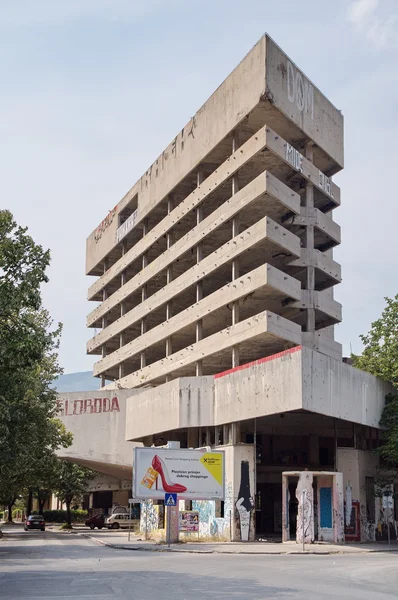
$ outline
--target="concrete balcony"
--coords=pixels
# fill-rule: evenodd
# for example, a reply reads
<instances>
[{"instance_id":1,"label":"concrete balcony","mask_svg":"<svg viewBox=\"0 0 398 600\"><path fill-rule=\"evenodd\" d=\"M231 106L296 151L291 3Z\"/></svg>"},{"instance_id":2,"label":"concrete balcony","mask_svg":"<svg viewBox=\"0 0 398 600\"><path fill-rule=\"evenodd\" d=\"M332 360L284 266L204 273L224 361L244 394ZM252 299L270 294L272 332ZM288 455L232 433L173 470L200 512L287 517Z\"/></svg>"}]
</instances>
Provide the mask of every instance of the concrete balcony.
<instances>
[{"instance_id":1,"label":"concrete balcony","mask_svg":"<svg viewBox=\"0 0 398 600\"><path fill-rule=\"evenodd\" d=\"M239 345L241 361L248 362L257 358L275 353L300 344L301 340L301 326L266 310L256 315L207 337L198 342L128 375L118 380L118 386L134 388L149 384L163 383L168 375L179 377L193 374L197 360L203 361L203 373L229 369L231 362L231 350L233 346ZM111 384L105 389L113 389L115 384Z\"/></svg>"},{"instance_id":2,"label":"concrete balcony","mask_svg":"<svg viewBox=\"0 0 398 600\"><path fill-rule=\"evenodd\" d=\"M241 211L245 211L246 218L256 221L265 214L272 218L276 218L288 210L299 213L299 197L296 193L294 197L291 190L267 172L261 174L209 215L208 217L181 238L168 249L108 298L87 316L87 327L102 327L101 319L112 309L140 288L194 248L199 243L206 243L208 236L213 235L212 243L217 245L217 240L214 236L215 232ZM285 237L297 240L295 236L279 225L280 229L286 232ZM254 214L246 213L250 208L253 204Z\"/></svg>"},{"instance_id":3,"label":"concrete balcony","mask_svg":"<svg viewBox=\"0 0 398 600\"><path fill-rule=\"evenodd\" d=\"M328 290L321 292L315 291L301 290L302 298L300 302L295 303L295 308L302 309L315 308L315 313L316 329L322 328L339 323L342 319L342 308L341 304L334 300L331 296Z\"/></svg>"},{"instance_id":4,"label":"concrete balcony","mask_svg":"<svg viewBox=\"0 0 398 600\"><path fill-rule=\"evenodd\" d=\"M143 351L154 345L159 345L161 352L165 352L163 343L168 337L173 336L173 342L180 347L189 336L191 341L195 341L195 328L197 320L202 320L207 334L217 331L222 323L230 317L230 312L227 305L245 298L245 304L241 309L242 314L261 312L261 308L265 306L279 306L282 316L286 306L292 299L301 300L301 288L299 282L271 265L265 264L223 287L164 322L115 351L98 362L94 366L94 375L98 375L104 372L128 359L132 359Z\"/></svg>"},{"instance_id":5,"label":"concrete balcony","mask_svg":"<svg viewBox=\"0 0 398 600\"><path fill-rule=\"evenodd\" d=\"M299 216L293 216L284 223L292 232L297 233L303 227L310 225L314 226L314 247L322 252L341 244L341 228L333 219L316 208L301 207L301 211Z\"/></svg>"},{"instance_id":6,"label":"concrete balcony","mask_svg":"<svg viewBox=\"0 0 398 600\"><path fill-rule=\"evenodd\" d=\"M169 301L186 292L198 282L217 273L213 284L217 289L217 281L222 281L223 277L228 277L226 271L230 271L230 262L236 258L240 258L242 272L249 272L258 266L255 261L261 264L272 261L273 265L280 269L285 269L287 263L292 257L297 257L300 253L299 239L285 229L266 217L232 240L228 242L146 300L109 325L87 343L88 354L98 352L102 345L124 331L139 323L143 319L164 305ZM137 330L134 337L140 334ZM218 284L220 288L223 284ZM194 299L191 304L195 304Z\"/></svg>"},{"instance_id":7,"label":"concrete balcony","mask_svg":"<svg viewBox=\"0 0 398 600\"><path fill-rule=\"evenodd\" d=\"M341 273L341 268L340 264L318 250L314 249L301 248L301 254L300 258L293 261L287 266L286 271L301 281L303 287L306 283L307 271L307 267L311 266L315 268L315 290L323 290L329 288L341 282L342 278Z\"/></svg>"}]
</instances>

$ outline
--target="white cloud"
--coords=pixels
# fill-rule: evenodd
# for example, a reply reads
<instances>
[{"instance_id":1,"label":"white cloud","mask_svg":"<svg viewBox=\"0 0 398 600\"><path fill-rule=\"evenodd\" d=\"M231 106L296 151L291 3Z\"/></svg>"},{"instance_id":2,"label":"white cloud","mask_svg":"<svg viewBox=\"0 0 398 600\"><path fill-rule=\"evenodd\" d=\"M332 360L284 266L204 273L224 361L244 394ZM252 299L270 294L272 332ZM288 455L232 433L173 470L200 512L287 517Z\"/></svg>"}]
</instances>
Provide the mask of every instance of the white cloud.
<instances>
[{"instance_id":1,"label":"white cloud","mask_svg":"<svg viewBox=\"0 0 398 600\"><path fill-rule=\"evenodd\" d=\"M354 0L349 7L347 13L347 19L353 26L356 31L361 34L378 49L383 49L397 46L398 42L396 30L398 19L398 14L386 14L387 3L380 5L380 0ZM384 9L383 14L380 14L383 7Z\"/></svg>"},{"instance_id":2,"label":"white cloud","mask_svg":"<svg viewBox=\"0 0 398 600\"><path fill-rule=\"evenodd\" d=\"M379 0L355 0L351 5L348 10L347 16L349 21L350 21L355 25L361 26L368 21L368 20L376 10L379 4Z\"/></svg>"}]
</instances>

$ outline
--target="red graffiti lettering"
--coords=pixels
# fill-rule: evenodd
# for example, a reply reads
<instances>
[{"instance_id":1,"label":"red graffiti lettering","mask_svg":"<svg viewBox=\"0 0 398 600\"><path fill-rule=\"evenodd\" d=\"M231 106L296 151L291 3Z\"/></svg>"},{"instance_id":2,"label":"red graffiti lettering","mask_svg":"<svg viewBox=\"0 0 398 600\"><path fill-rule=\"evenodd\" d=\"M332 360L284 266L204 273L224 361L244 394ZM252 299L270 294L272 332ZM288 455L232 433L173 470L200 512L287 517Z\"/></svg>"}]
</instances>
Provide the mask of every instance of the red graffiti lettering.
<instances>
[{"instance_id":1,"label":"red graffiti lettering","mask_svg":"<svg viewBox=\"0 0 398 600\"><path fill-rule=\"evenodd\" d=\"M60 416L77 416L87 414L93 414L115 412L113 411L120 412L119 402L117 397L113 397L111 400L108 398L102 398L75 400L58 400L57 402L60 412Z\"/></svg>"},{"instance_id":2,"label":"red graffiti lettering","mask_svg":"<svg viewBox=\"0 0 398 600\"><path fill-rule=\"evenodd\" d=\"M119 404L118 401L117 397L113 397L112 399L111 408L111 412L116 411L120 412Z\"/></svg>"}]
</instances>

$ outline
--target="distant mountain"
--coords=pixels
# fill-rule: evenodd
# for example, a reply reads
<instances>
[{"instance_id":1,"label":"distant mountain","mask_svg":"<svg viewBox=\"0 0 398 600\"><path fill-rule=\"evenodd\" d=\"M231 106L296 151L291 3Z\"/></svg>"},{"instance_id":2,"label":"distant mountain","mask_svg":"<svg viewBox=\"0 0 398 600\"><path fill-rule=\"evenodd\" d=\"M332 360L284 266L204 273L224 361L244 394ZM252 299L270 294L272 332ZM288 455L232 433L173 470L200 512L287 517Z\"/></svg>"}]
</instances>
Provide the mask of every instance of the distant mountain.
<instances>
[{"instance_id":1,"label":"distant mountain","mask_svg":"<svg viewBox=\"0 0 398 600\"><path fill-rule=\"evenodd\" d=\"M54 382L54 386L58 392L66 392L85 391L98 390L100 387L101 379L93 377L91 370L86 372L80 372L60 375Z\"/></svg>"}]
</instances>

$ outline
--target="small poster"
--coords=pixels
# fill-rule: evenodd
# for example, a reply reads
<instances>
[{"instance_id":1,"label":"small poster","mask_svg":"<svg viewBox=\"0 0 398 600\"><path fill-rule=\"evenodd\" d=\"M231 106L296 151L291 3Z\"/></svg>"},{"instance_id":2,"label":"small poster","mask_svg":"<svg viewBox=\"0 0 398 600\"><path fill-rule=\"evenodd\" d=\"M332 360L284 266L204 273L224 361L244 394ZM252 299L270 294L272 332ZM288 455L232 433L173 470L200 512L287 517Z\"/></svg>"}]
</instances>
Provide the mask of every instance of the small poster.
<instances>
[{"instance_id":1,"label":"small poster","mask_svg":"<svg viewBox=\"0 0 398 600\"><path fill-rule=\"evenodd\" d=\"M194 532L199 533L199 513L196 511L179 511L179 530L182 532Z\"/></svg>"}]
</instances>

